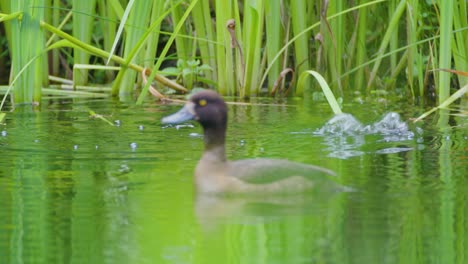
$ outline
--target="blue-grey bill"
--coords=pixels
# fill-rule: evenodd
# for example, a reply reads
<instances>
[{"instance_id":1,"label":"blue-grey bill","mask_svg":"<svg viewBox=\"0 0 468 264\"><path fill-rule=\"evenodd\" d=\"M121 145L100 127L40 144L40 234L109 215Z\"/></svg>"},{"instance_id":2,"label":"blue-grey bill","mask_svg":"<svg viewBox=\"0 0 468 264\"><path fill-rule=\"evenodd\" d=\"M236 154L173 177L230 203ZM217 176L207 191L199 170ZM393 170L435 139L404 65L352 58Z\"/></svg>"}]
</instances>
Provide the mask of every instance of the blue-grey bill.
<instances>
[{"instance_id":1,"label":"blue-grey bill","mask_svg":"<svg viewBox=\"0 0 468 264\"><path fill-rule=\"evenodd\" d=\"M195 116L192 112L189 104L186 104L184 107L177 112L171 115L165 117L160 121L164 124L176 124L191 120L192 120L196 117Z\"/></svg>"}]
</instances>

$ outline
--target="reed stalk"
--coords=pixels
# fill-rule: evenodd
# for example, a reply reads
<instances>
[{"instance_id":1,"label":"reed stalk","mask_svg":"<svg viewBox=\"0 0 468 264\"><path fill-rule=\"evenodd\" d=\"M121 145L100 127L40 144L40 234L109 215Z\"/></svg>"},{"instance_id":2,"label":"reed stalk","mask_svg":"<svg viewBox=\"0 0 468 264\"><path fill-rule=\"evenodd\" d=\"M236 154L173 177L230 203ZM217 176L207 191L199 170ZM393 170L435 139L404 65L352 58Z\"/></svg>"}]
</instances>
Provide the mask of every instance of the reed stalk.
<instances>
[{"instance_id":1,"label":"reed stalk","mask_svg":"<svg viewBox=\"0 0 468 264\"><path fill-rule=\"evenodd\" d=\"M192 16L198 47L200 51L201 59L205 64L213 66L216 65L216 57L215 36L215 32L212 21L210 11L211 13L209 2L203 1L199 1L195 7L194 7ZM212 67L212 70L209 74L211 80L216 80L218 69L218 67Z\"/></svg>"},{"instance_id":2,"label":"reed stalk","mask_svg":"<svg viewBox=\"0 0 468 264\"><path fill-rule=\"evenodd\" d=\"M264 25L263 21L264 15L264 0L256 0L245 4L244 9L244 21L242 29L244 38L243 46L245 57L245 69L243 73L243 81L239 96L255 96L260 92L261 84L261 75L262 71L261 62L263 53L262 48L263 31Z\"/></svg>"},{"instance_id":3,"label":"reed stalk","mask_svg":"<svg viewBox=\"0 0 468 264\"><path fill-rule=\"evenodd\" d=\"M453 25L455 33L452 36L454 40L452 44L452 52L454 61L454 65L456 70L461 71L468 72L468 1L458 1L458 4L454 5L453 21ZM460 87L468 84L468 76L460 74L457 76Z\"/></svg>"},{"instance_id":4,"label":"reed stalk","mask_svg":"<svg viewBox=\"0 0 468 264\"><path fill-rule=\"evenodd\" d=\"M56 26L60 24L60 20L59 22L60 16L60 5L61 7L60 1L54 0L45 0L45 5L48 7L52 7L50 8L45 8L44 10L45 14L44 18L47 23L51 24ZM55 75L59 75L59 50L54 50L50 52L49 57L49 62L50 74ZM47 71L43 71L47 78L48 73Z\"/></svg>"},{"instance_id":5,"label":"reed stalk","mask_svg":"<svg viewBox=\"0 0 468 264\"><path fill-rule=\"evenodd\" d=\"M143 65L146 67L150 67L155 64L155 60L160 34L161 23L155 23L150 34L147 38L146 42L146 46L144 49L144 58ZM161 18L166 17L164 13L167 8L167 4L169 0L154 0L151 9L150 21L162 21Z\"/></svg>"},{"instance_id":6,"label":"reed stalk","mask_svg":"<svg viewBox=\"0 0 468 264\"><path fill-rule=\"evenodd\" d=\"M118 1L112 0L106 1L98 1L98 10L99 16L106 19L98 19L99 23L100 29L103 35L103 50L112 50L113 42L116 38L116 23L114 23L118 17L122 17L119 13L121 9L121 5ZM115 73L111 71L106 71L106 83L112 81L115 77ZM113 61L109 61L105 64L108 66L113 66L115 65Z\"/></svg>"},{"instance_id":7,"label":"reed stalk","mask_svg":"<svg viewBox=\"0 0 468 264\"><path fill-rule=\"evenodd\" d=\"M452 45L452 32L453 20L454 8L453 1L438 1L440 8L440 28L439 51L439 69L451 69L451 65L452 55L451 51ZM440 72L439 75L438 92L438 96L439 102L443 102L449 97L450 93L450 73L446 72Z\"/></svg>"},{"instance_id":8,"label":"reed stalk","mask_svg":"<svg viewBox=\"0 0 468 264\"><path fill-rule=\"evenodd\" d=\"M401 0L393 13L391 18L389 22L389 25L381 42L378 51L376 55L377 59L372 69L367 85L367 91L369 92L372 86L377 75L377 72L381 64L383 59L382 55L387 48L391 38L392 34L399 24L402 15L406 7L406 0Z\"/></svg>"},{"instance_id":9,"label":"reed stalk","mask_svg":"<svg viewBox=\"0 0 468 264\"><path fill-rule=\"evenodd\" d=\"M85 43L91 43L92 33L93 35L95 9L96 5L96 0L89 0L85 1L81 0L72 0L73 10L73 36L81 41ZM88 64L89 62L90 54L80 49L74 49L74 63L83 64ZM86 85L88 82L88 71L83 69L77 72L76 71L77 75L73 77L76 85Z\"/></svg>"},{"instance_id":10,"label":"reed stalk","mask_svg":"<svg viewBox=\"0 0 468 264\"><path fill-rule=\"evenodd\" d=\"M327 70L329 73L330 79L337 87L340 94L342 95L342 88L340 76L341 76L343 64L342 61L344 57L345 51L344 49L345 45L345 31L344 16L338 16L329 23L324 16L322 19L322 28L321 32L324 37L324 43L327 60L328 65ZM327 10L329 14L336 14L341 12L345 9L343 5L344 1L329 1L329 5Z\"/></svg>"},{"instance_id":11,"label":"reed stalk","mask_svg":"<svg viewBox=\"0 0 468 264\"><path fill-rule=\"evenodd\" d=\"M190 27L191 27L190 23L186 23L179 29L178 35L175 39L177 58L187 61L192 59L192 44L191 40L185 36L192 36L191 31ZM177 5L177 7L173 8L171 18L174 25L178 24L183 18L185 12L184 9L184 5Z\"/></svg>"},{"instance_id":12,"label":"reed stalk","mask_svg":"<svg viewBox=\"0 0 468 264\"><path fill-rule=\"evenodd\" d=\"M126 61L142 65L144 60L144 50L134 51L136 45L144 35L146 30L152 4L150 0L139 0L134 2L127 21L125 28L124 53L123 55L126 59L132 52L132 58ZM136 82L137 72L133 71L127 71L127 67L124 66L121 71L118 72L117 80L122 80L114 82L114 87L118 85L118 88L113 88L119 90L119 97L124 98L132 94ZM140 47L144 47L142 44Z\"/></svg>"},{"instance_id":13,"label":"reed stalk","mask_svg":"<svg viewBox=\"0 0 468 264\"><path fill-rule=\"evenodd\" d=\"M407 42L410 43L416 43L418 39L417 37L418 31L418 26L419 2L418 0L410 0L407 2L406 15L407 13L406 19L407 18L406 24ZM407 69L407 82L409 86L410 91L414 99L416 94L414 84L414 78L416 74L414 71L416 65L415 60L418 55L417 52L417 46L410 46L407 51L407 60L408 64ZM419 80L423 77L418 73Z\"/></svg>"},{"instance_id":14,"label":"reed stalk","mask_svg":"<svg viewBox=\"0 0 468 264\"><path fill-rule=\"evenodd\" d=\"M65 46L72 47L76 49L81 49L93 55L105 58L111 57L111 61L112 60L117 63L128 67L138 72L141 72L145 69L141 66L133 63L130 63L125 59L119 56L112 55L108 52L85 43L62 31L44 22L40 22L41 27L53 33L62 38L66 41L62 46ZM154 74L151 78L159 82L180 92L188 92L185 88L174 82L158 74ZM61 46L57 44L57 48ZM151 30L151 26L149 30Z\"/></svg>"},{"instance_id":15,"label":"reed stalk","mask_svg":"<svg viewBox=\"0 0 468 264\"><path fill-rule=\"evenodd\" d=\"M294 55L297 75L300 76L305 70L310 70L309 51L309 47L308 42L310 37L310 33L308 29L307 18L307 0L298 0L296 1L290 1L290 6L292 29L293 35L298 36L294 40ZM309 86L309 82L305 82L303 85Z\"/></svg>"},{"instance_id":16,"label":"reed stalk","mask_svg":"<svg viewBox=\"0 0 468 264\"><path fill-rule=\"evenodd\" d=\"M234 14L232 11L234 8L233 0L217 0L215 10L217 15L215 29L216 27L216 42L221 43L216 48L216 58L217 62L216 65L218 69L218 75L217 79L219 86L218 93L225 95L232 95L237 88L236 81L236 75L234 64L234 57L232 52L230 36L226 28L226 24L228 20L233 18ZM238 25L240 21L237 19L236 24Z\"/></svg>"},{"instance_id":17,"label":"reed stalk","mask_svg":"<svg viewBox=\"0 0 468 264\"><path fill-rule=\"evenodd\" d=\"M265 44L267 59L267 63L272 62L271 70L268 74L268 91L269 95L272 91L273 84L272 80L274 80L280 76L281 70L281 61L273 61L274 57L279 51L281 47L283 37L284 37L282 22L281 7L281 2L282 1L278 0L265 1L266 40Z\"/></svg>"},{"instance_id":18,"label":"reed stalk","mask_svg":"<svg viewBox=\"0 0 468 264\"><path fill-rule=\"evenodd\" d=\"M45 44L45 39L44 34L39 25L39 21L44 18L44 8L35 8L38 6L44 6L44 0L16 0L11 2L11 12L22 12L21 20L17 19L10 20L12 29L11 33L12 39L11 53L12 59L12 75L14 76L22 72L18 79L14 84L13 93L15 103L39 104L42 96L41 91L42 86L47 83L47 79L43 80L43 69L47 62L42 54Z\"/></svg>"},{"instance_id":19,"label":"reed stalk","mask_svg":"<svg viewBox=\"0 0 468 264\"><path fill-rule=\"evenodd\" d=\"M357 18L358 28L356 40L356 48L355 65L363 65L367 58L367 44L366 44L368 24L368 18L367 9L360 9L358 12L358 20ZM364 82L365 78L364 71L365 67L360 67L357 71L354 78L354 86L356 90L362 90L362 87L364 87ZM361 0L360 3L363 3L367 0Z\"/></svg>"}]
</instances>

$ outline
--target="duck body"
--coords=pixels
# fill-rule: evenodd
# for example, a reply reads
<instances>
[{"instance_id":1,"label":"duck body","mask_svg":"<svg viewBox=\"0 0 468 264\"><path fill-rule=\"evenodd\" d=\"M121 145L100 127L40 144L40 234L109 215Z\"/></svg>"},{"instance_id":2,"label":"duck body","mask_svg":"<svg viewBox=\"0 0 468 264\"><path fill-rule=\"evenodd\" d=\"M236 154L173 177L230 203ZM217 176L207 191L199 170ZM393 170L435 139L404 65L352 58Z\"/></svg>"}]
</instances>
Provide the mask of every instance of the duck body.
<instances>
[{"instance_id":1,"label":"duck body","mask_svg":"<svg viewBox=\"0 0 468 264\"><path fill-rule=\"evenodd\" d=\"M205 149L196 167L194 181L198 192L213 194L246 193L295 193L313 189L336 189L340 185L329 179L337 175L332 171L321 167L279 159L260 158L231 161L227 160L225 153L225 143L227 120L227 108L223 99L215 92L206 90L193 95L185 106L178 112L162 119L162 123L167 124L181 123L190 120L196 120L203 126Z\"/></svg>"}]
</instances>

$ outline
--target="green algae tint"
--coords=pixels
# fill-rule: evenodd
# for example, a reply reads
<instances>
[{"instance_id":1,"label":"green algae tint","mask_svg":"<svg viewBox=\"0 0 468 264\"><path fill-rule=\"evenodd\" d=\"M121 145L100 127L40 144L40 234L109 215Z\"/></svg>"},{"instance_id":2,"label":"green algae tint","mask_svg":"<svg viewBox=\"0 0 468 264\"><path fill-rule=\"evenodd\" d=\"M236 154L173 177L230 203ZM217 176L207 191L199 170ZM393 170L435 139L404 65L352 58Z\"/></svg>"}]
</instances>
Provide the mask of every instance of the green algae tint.
<instances>
[{"instance_id":1,"label":"green algae tint","mask_svg":"<svg viewBox=\"0 0 468 264\"><path fill-rule=\"evenodd\" d=\"M391 138L378 134L316 134L317 130L333 117L326 104L297 101L289 100L288 105L230 106L227 146L227 156L232 159L260 157L281 158L322 166L337 171L343 184L354 188L356 192L244 197L198 197L193 190L192 174L203 147L200 127L193 123L169 127L160 124L161 118L179 109L181 105L161 105L148 103L141 108L104 100L79 100L72 102L47 102L38 113L19 108L5 117L4 124L0 124L0 263L462 263L466 261L468 225L466 155L466 132L461 125L462 117L449 116L452 127L438 130L431 119L421 126L410 125L414 138ZM378 121L389 111L398 112L404 121L419 114L401 111L412 107L396 103L386 108L378 105L348 105L342 110L352 114L364 125ZM112 126L100 119L90 118L90 110L112 122ZM260 103L279 103L266 100Z\"/></svg>"}]
</instances>

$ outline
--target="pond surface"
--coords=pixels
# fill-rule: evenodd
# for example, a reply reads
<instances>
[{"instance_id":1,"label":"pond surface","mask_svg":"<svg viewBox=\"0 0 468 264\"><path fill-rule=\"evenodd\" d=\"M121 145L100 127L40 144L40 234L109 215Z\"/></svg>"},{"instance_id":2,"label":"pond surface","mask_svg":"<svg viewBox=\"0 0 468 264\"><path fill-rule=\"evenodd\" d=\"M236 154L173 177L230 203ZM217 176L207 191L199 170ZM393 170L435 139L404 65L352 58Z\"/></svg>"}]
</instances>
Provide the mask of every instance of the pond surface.
<instances>
[{"instance_id":1,"label":"pond surface","mask_svg":"<svg viewBox=\"0 0 468 264\"><path fill-rule=\"evenodd\" d=\"M342 184L353 187L356 192L293 195L221 198L197 196L193 188L192 174L203 147L200 125L190 123L177 127L165 127L160 124L160 118L176 111L181 106L147 103L143 108L106 100L45 101L41 111L34 112L23 109L8 114L5 123L0 126L0 263L468 263L468 208L467 141L466 118L444 115L450 125L440 128L435 127L440 116L432 116L418 126L408 124L414 136L390 137L377 133L349 134L315 133L333 116L325 103L290 99L286 102L256 100L268 105L231 105L227 144L228 157L235 159L258 157L284 158L295 161L319 165L337 171ZM344 111L353 114L362 124L372 124L391 111L398 112L404 121L423 112L405 104L377 105L344 105ZM102 115L117 125L111 126L100 119L89 118L90 110Z\"/></svg>"}]
</instances>

